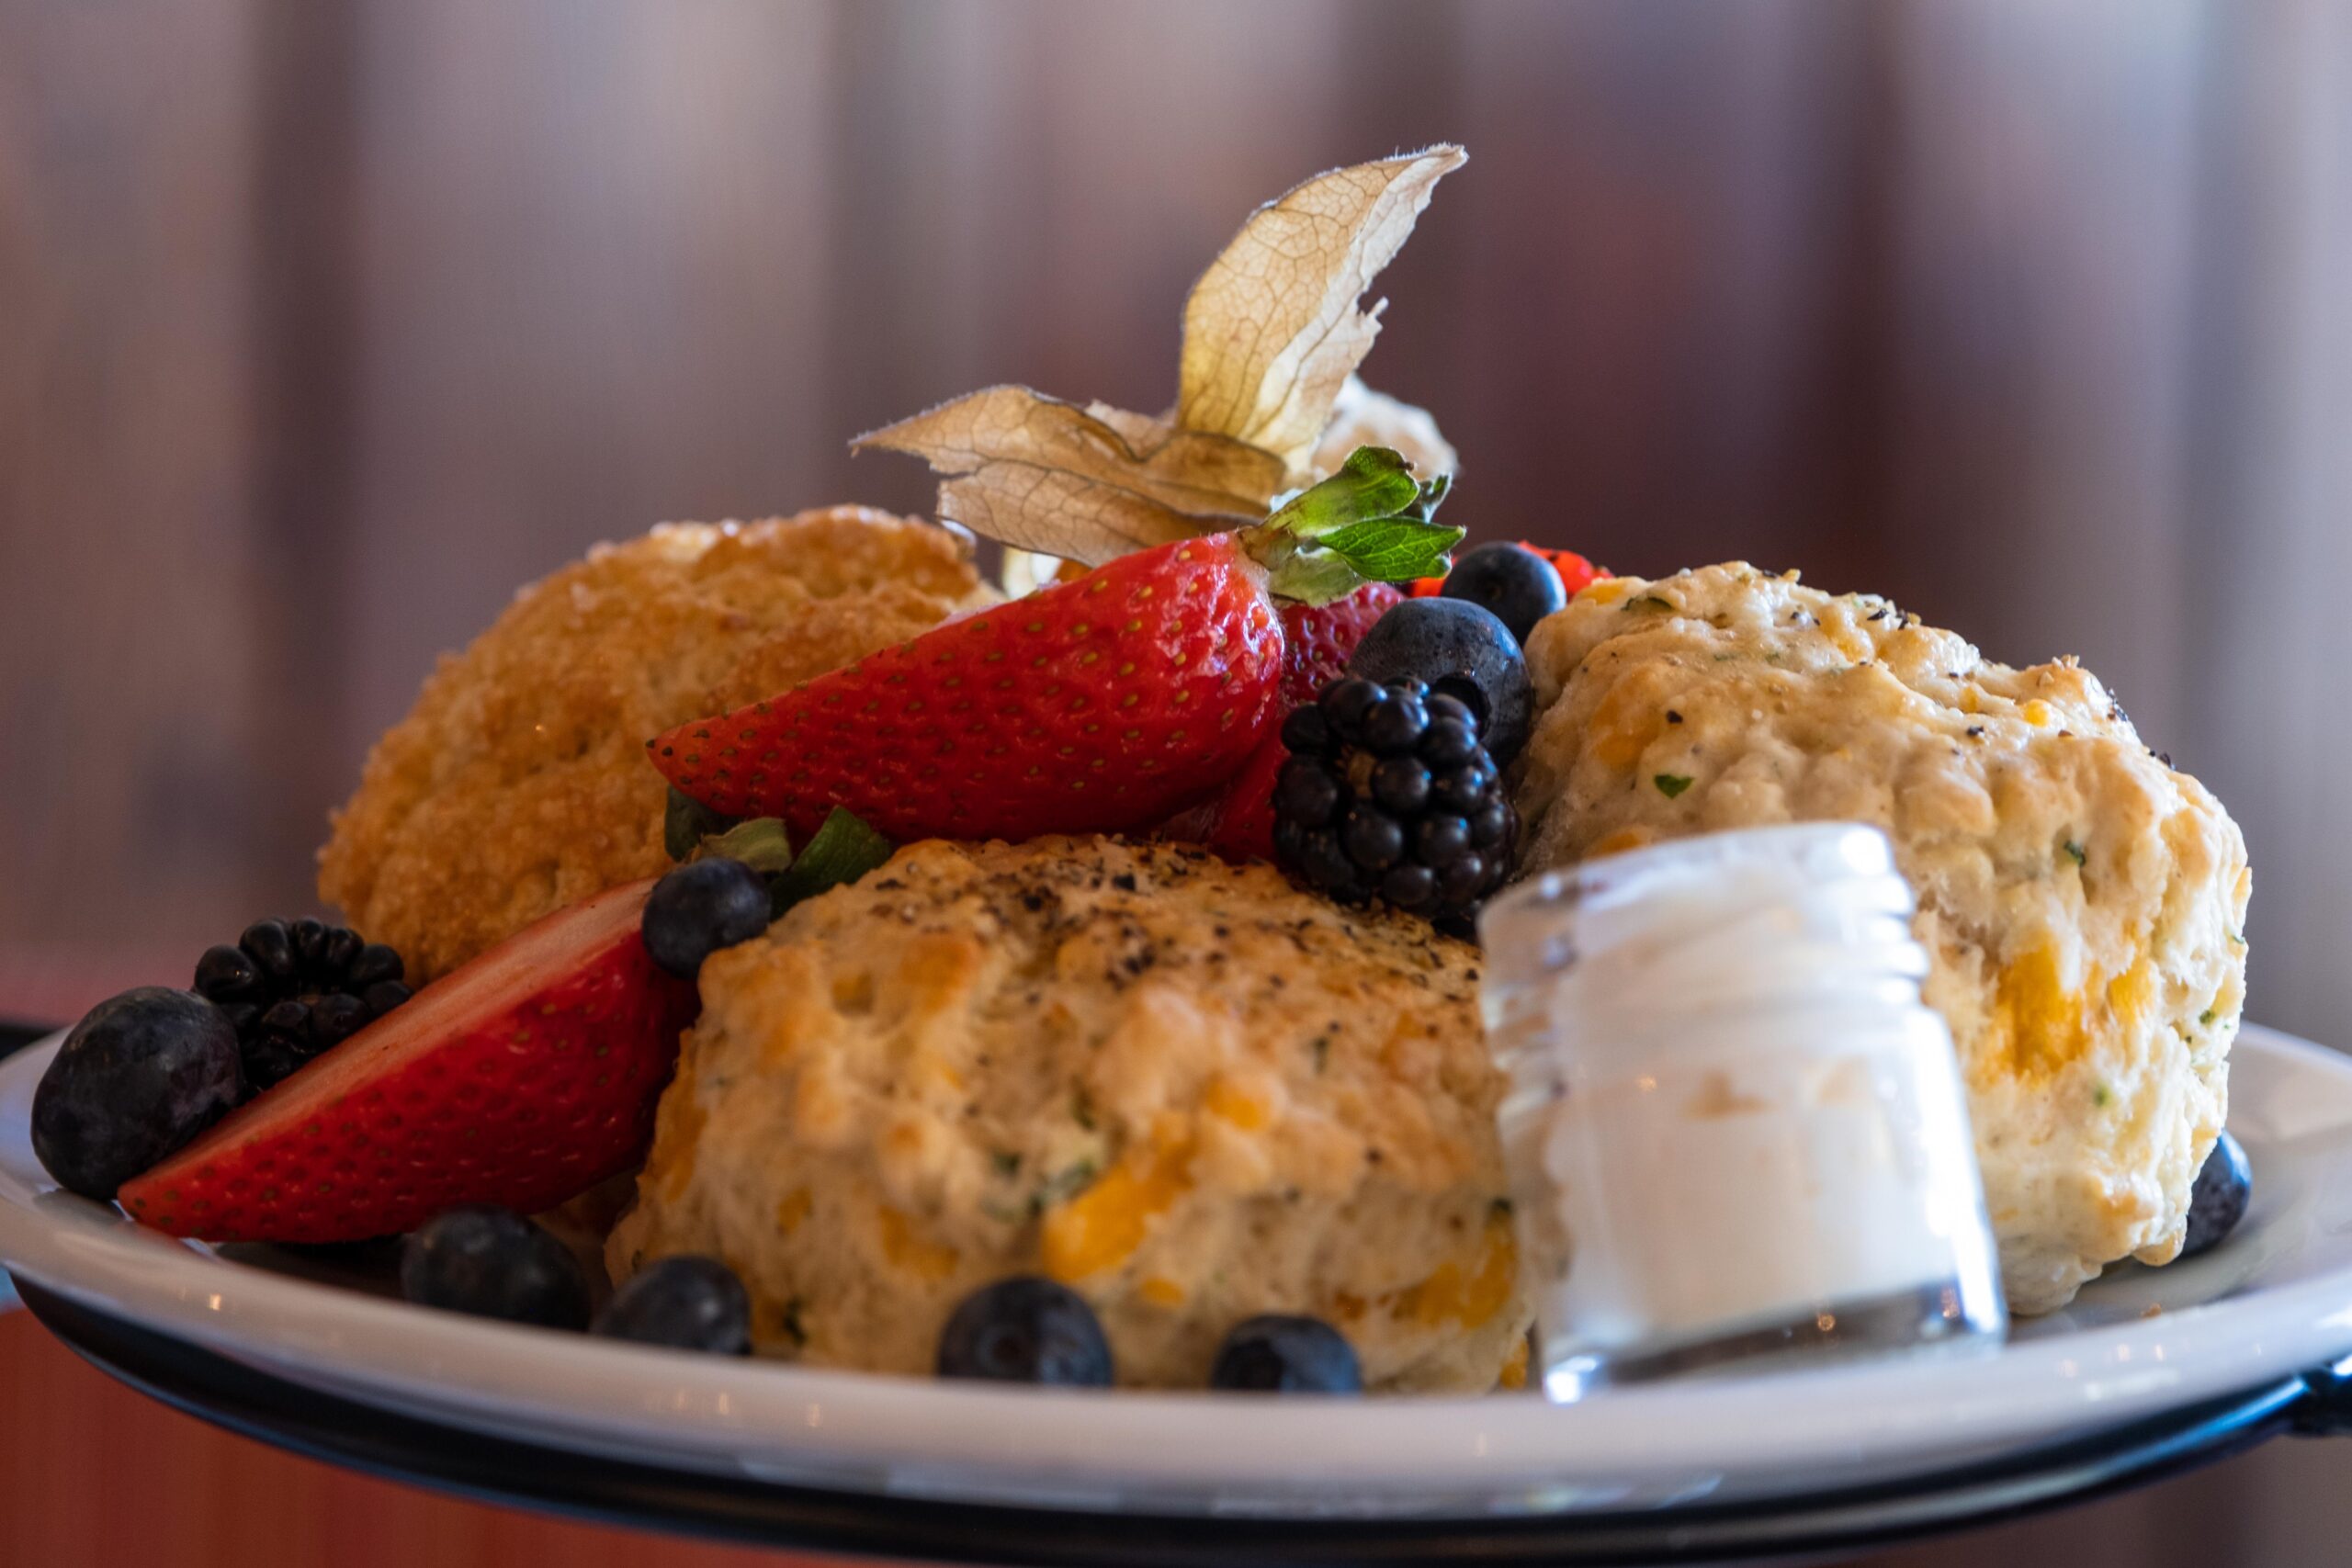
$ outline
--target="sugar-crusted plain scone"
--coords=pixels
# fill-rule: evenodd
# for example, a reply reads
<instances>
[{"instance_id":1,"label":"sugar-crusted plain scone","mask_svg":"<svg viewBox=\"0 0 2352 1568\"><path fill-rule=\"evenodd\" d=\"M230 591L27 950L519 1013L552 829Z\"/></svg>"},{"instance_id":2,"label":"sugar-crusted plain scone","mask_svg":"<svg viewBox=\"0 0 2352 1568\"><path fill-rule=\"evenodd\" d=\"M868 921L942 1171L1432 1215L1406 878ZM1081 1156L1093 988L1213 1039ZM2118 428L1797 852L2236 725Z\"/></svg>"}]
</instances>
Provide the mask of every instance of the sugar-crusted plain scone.
<instances>
[{"instance_id":1,"label":"sugar-crusted plain scone","mask_svg":"<svg viewBox=\"0 0 2352 1568\"><path fill-rule=\"evenodd\" d=\"M2097 679L2070 660L2012 670L1872 595L1832 596L1736 562L1650 581L1627 578L1594 584L1535 630L1528 651L1541 714L1516 795L1529 828L1525 872L1691 833L1796 820L1852 819L1885 828L1920 901L1915 931L1932 955L1926 997L1950 1021L1961 1055L2007 1292L2018 1312L2054 1311L2107 1263L2127 1256L2162 1264L2180 1249L2192 1184L2227 1111L2226 1060L2243 1007L2249 870L2241 832L2205 787L2152 755Z\"/></svg>"},{"instance_id":2,"label":"sugar-crusted plain scone","mask_svg":"<svg viewBox=\"0 0 2352 1568\"><path fill-rule=\"evenodd\" d=\"M379 741L321 856L320 894L369 936L405 953L413 984L440 976L551 911L668 866L662 845L663 783L643 756L646 739L681 721L780 690L930 628L956 611L989 602L963 535L862 507L835 507L752 525L668 525L624 544L605 546L523 591L465 653L444 657L408 716Z\"/></svg>"},{"instance_id":3,"label":"sugar-crusted plain scone","mask_svg":"<svg viewBox=\"0 0 2352 1568\"><path fill-rule=\"evenodd\" d=\"M1261 866L1236 868L1193 849L1049 838L1019 846L920 842L861 882L796 908L764 937L713 955L700 976L705 1007L664 1100L636 1208L614 1232L607 1258L617 1280L667 1253L715 1253L750 1287L759 1348L822 1365L927 1374L944 1322L969 1292L1011 1275L1043 1272L1077 1289L1102 1317L1125 1385L1200 1387L1226 1331L1258 1312L1311 1313L1347 1333L1371 1387L1484 1391L1520 1350L1525 1328L1494 1117L1504 1082L1486 1056L1475 1010L1476 952L1406 918L1344 911Z\"/></svg>"}]
</instances>

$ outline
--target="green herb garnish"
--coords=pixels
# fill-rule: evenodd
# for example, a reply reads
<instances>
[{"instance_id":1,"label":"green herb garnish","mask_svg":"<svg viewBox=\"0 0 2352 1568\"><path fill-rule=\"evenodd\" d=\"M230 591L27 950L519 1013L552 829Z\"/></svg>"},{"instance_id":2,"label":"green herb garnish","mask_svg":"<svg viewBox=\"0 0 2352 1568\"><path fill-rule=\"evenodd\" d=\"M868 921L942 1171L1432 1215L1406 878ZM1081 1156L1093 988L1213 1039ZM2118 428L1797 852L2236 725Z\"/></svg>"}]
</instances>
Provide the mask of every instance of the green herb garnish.
<instances>
[{"instance_id":1,"label":"green herb garnish","mask_svg":"<svg viewBox=\"0 0 2352 1568\"><path fill-rule=\"evenodd\" d=\"M2217 1016L2217 1010L2210 1008L2199 1015L2199 1026L2210 1027L2215 1022Z\"/></svg>"},{"instance_id":2,"label":"green herb garnish","mask_svg":"<svg viewBox=\"0 0 2352 1568\"><path fill-rule=\"evenodd\" d=\"M780 818L770 817L744 821L718 835L704 839L691 858L719 857L739 860L763 875L774 876L786 872L795 862L787 830Z\"/></svg>"},{"instance_id":3,"label":"green herb garnish","mask_svg":"<svg viewBox=\"0 0 2352 1568\"><path fill-rule=\"evenodd\" d=\"M2107 1084L2101 1083L2095 1086L2092 1096L2095 1105L2103 1108L2108 1105L2111 1097L2111 1091Z\"/></svg>"},{"instance_id":4,"label":"green herb garnish","mask_svg":"<svg viewBox=\"0 0 2352 1568\"><path fill-rule=\"evenodd\" d=\"M1639 611L1646 613L1677 613L1677 607L1672 602L1658 594L1645 594L1627 601L1623 607L1625 614Z\"/></svg>"},{"instance_id":5,"label":"green herb garnish","mask_svg":"<svg viewBox=\"0 0 2352 1568\"><path fill-rule=\"evenodd\" d=\"M1023 1156L1017 1152L1008 1151L994 1151L991 1155L991 1162L999 1176L1009 1178L1017 1175L1023 1163Z\"/></svg>"},{"instance_id":6,"label":"green herb garnish","mask_svg":"<svg viewBox=\"0 0 2352 1568\"><path fill-rule=\"evenodd\" d=\"M771 881L771 909L779 917L793 906L832 888L853 883L888 862L894 851L891 842L843 807L835 807L786 873Z\"/></svg>"},{"instance_id":7,"label":"green herb garnish","mask_svg":"<svg viewBox=\"0 0 2352 1568\"><path fill-rule=\"evenodd\" d=\"M1666 797L1671 799L1677 797L1691 786L1694 781L1690 776L1662 773L1654 776L1653 784Z\"/></svg>"},{"instance_id":8,"label":"green herb garnish","mask_svg":"<svg viewBox=\"0 0 2352 1568\"><path fill-rule=\"evenodd\" d=\"M1035 1215L1078 1194L1093 1182L1099 1168L1092 1158L1081 1158L1047 1180L1031 1199L1030 1213Z\"/></svg>"},{"instance_id":9,"label":"green herb garnish","mask_svg":"<svg viewBox=\"0 0 2352 1568\"><path fill-rule=\"evenodd\" d=\"M2064 843L2063 848L2065 853L2070 856L2079 868L2086 863L2086 854L2085 849L2079 842L2070 840Z\"/></svg>"}]
</instances>

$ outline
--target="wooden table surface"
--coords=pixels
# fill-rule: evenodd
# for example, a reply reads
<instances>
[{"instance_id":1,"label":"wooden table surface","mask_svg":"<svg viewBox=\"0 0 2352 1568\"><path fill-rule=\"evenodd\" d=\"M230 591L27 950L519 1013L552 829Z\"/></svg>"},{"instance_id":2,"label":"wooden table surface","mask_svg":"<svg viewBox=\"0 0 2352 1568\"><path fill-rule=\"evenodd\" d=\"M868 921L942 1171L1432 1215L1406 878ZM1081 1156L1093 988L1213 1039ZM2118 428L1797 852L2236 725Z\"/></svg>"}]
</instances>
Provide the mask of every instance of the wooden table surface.
<instances>
[{"instance_id":1,"label":"wooden table surface","mask_svg":"<svg viewBox=\"0 0 2352 1568\"><path fill-rule=\"evenodd\" d=\"M23 1311L0 1315L0 1562L16 1568L768 1568L813 1560L666 1539L481 1506L351 1473L233 1436L151 1401L82 1361Z\"/></svg>"}]
</instances>

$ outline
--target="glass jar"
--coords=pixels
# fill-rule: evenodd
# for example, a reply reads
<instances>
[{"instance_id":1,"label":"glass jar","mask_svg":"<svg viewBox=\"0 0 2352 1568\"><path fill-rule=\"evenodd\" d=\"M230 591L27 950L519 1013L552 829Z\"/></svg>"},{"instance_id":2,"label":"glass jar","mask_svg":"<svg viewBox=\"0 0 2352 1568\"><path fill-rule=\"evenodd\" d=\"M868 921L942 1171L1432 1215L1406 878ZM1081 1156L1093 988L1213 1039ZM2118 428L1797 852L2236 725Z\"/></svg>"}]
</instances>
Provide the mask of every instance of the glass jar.
<instances>
[{"instance_id":1,"label":"glass jar","mask_svg":"<svg viewBox=\"0 0 2352 1568\"><path fill-rule=\"evenodd\" d=\"M1920 999L1928 956L1908 930L1915 902L1883 832L1859 824L1814 824L1720 833L1593 861L1526 884L1492 902L1480 924L1487 955L1483 1003L1491 1047L1512 1080L1501 1123L1524 1273L1536 1302L1540 1359L1546 1393L1568 1401L1607 1384L1785 1357L1997 1345L2007 1320L1953 1046L1944 1020Z\"/></svg>"}]
</instances>

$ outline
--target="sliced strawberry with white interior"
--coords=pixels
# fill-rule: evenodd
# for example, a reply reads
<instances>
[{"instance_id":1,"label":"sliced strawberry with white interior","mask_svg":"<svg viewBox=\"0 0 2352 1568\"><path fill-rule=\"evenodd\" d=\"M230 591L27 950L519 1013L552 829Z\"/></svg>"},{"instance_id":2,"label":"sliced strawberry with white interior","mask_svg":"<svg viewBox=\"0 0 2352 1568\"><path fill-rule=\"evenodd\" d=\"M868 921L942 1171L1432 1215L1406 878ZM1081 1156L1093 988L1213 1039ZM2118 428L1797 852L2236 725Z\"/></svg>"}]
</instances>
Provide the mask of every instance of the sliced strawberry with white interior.
<instances>
[{"instance_id":1,"label":"sliced strawberry with white interior","mask_svg":"<svg viewBox=\"0 0 2352 1568\"><path fill-rule=\"evenodd\" d=\"M184 1150L122 1188L118 1201L137 1220L172 1234L225 1240L327 1242L396 1234L458 1204L492 1201L526 1212L550 1207L629 1165L649 1142L653 1110L697 1003L694 984L662 972L646 953L639 928L650 880L616 888L541 920L442 980L231 1115Z\"/></svg>"}]
</instances>

